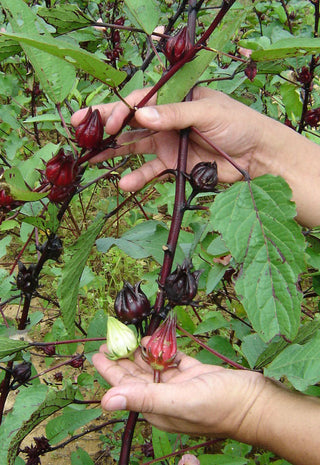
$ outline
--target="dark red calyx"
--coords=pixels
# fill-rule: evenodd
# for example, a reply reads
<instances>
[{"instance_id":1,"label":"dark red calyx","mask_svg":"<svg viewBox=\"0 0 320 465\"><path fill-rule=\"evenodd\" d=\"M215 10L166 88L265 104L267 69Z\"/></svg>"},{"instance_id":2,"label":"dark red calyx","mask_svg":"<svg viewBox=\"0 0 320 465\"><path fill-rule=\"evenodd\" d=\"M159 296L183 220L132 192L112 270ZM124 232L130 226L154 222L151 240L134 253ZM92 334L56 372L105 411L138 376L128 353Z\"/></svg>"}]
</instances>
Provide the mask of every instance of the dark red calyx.
<instances>
[{"instance_id":1,"label":"dark red calyx","mask_svg":"<svg viewBox=\"0 0 320 465\"><path fill-rule=\"evenodd\" d=\"M31 375L31 363L27 362L23 362L14 366L12 370L12 375L14 379L14 381L20 384L24 384L25 383L30 379Z\"/></svg>"},{"instance_id":2,"label":"dark red calyx","mask_svg":"<svg viewBox=\"0 0 320 465\"><path fill-rule=\"evenodd\" d=\"M17 288L26 294L31 294L37 289L38 285L38 277L35 273L35 265L31 264L28 268L20 261L18 261L18 272L17 276L16 281Z\"/></svg>"},{"instance_id":3,"label":"dark red calyx","mask_svg":"<svg viewBox=\"0 0 320 465\"><path fill-rule=\"evenodd\" d=\"M20 206L23 202L18 201L16 200L10 195L9 188L5 187L0 189L0 209L4 211L10 211L18 206Z\"/></svg>"},{"instance_id":4,"label":"dark red calyx","mask_svg":"<svg viewBox=\"0 0 320 465\"><path fill-rule=\"evenodd\" d=\"M41 253L45 253L45 256L46 260L50 259L52 260L59 261L59 257L60 257L63 250L63 245L61 239L56 235L52 236L54 237L48 239L47 241L37 248Z\"/></svg>"},{"instance_id":5,"label":"dark red calyx","mask_svg":"<svg viewBox=\"0 0 320 465\"><path fill-rule=\"evenodd\" d=\"M189 181L194 191L199 192L215 192L215 188L218 182L217 166L216 162L201 162L194 166L191 172Z\"/></svg>"},{"instance_id":6,"label":"dark red calyx","mask_svg":"<svg viewBox=\"0 0 320 465\"><path fill-rule=\"evenodd\" d=\"M150 338L146 346L142 348L142 358L156 371L163 371L169 368L177 366L178 365L174 362L177 354L176 326L177 322L176 312L170 311L166 318L156 330Z\"/></svg>"},{"instance_id":7,"label":"dark red calyx","mask_svg":"<svg viewBox=\"0 0 320 465\"><path fill-rule=\"evenodd\" d=\"M89 107L87 112L84 118L76 129L75 134L76 141L79 146L86 149L92 149L98 147L102 141L104 129L100 113L98 109L92 111L92 107Z\"/></svg>"},{"instance_id":8,"label":"dark red calyx","mask_svg":"<svg viewBox=\"0 0 320 465\"><path fill-rule=\"evenodd\" d=\"M48 344L50 345L43 346L42 349L45 354L49 356L54 356L56 353L55 345L53 344Z\"/></svg>"},{"instance_id":9,"label":"dark red calyx","mask_svg":"<svg viewBox=\"0 0 320 465\"><path fill-rule=\"evenodd\" d=\"M49 200L54 203L61 203L65 201L69 198L71 194L74 189L74 185L68 186L59 186L53 185L49 194L48 197Z\"/></svg>"},{"instance_id":10,"label":"dark red calyx","mask_svg":"<svg viewBox=\"0 0 320 465\"><path fill-rule=\"evenodd\" d=\"M298 76L297 78L299 82L303 84L310 84L313 78L312 74L307 66L303 66L298 74Z\"/></svg>"},{"instance_id":11,"label":"dark red calyx","mask_svg":"<svg viewBox=\"0 0 320 465\"><path fill-rule=\"evenodd\" d=\"M305 114L304 116L304 120L306 124L311 126L312 127L316 127L319 125L320 121L320 107L317 108L308 110Z\"/></svg>"},{"instance_id":12,"label":"dark red calyx","mask_svg":"<svg viewBox=\"0 0 320 465\"><path fill-rule=\"evenodd\" d=\"M65 154L64 150L60 149L57 155L47 162L46 167L46 172L45 172L47 180L52 184L56 186L68 186L74 183L75 180L78 173L78 167L75 160L71 154Z\"/></svg>"},{"instance_id":13,"label":"dark red calyx","mask_svg":"<svg viewBox=\"0 0 320 465\"><path fill-rule=\"evenodd\" d=\"M199 277L203 270L199 270L191 272L192 264L191 260L185 259L182 266L178 265L175 271L174 271L166 278L164 287L168 300L172 303L179 305L189 305L197 294Z\"/></svg>"},{"instance_id":14,"label":"dark red calyx","mask_svg":"<svg viewBox=\"0 0 320 465\"><path fill-rule=\"evenodd\" d=\"M57 382L61 382L63 380L63 376L62 372L57 372L54 374L54 378Z\"/></svg>"},{"instance_id":15,"label":"dark red calyx","mask_svg":"<svg viewBox=\"0 0 320 465\"><path fill-rule=\"evenodd\" d=\"M178 62L185 57L187 53L191 50L193 46L189 34L189 30L187 25L180 30L173 36L168 39L167 40L163 51L165 55L168 60L172 65Z\"/></svg>"},{"instance_id":16,"label":"dark red calyx","mask_svg":"<svg viewBox=\"0 0 320 465\"><path fill-rule=\"evenodd\" d=\"M255 62L251 61L247 66L244 72L248 79L252 82L255 78L257 74L257 67Z\"/></svg>"},{"instance_id":17,"label":"dark red calyx","mask_svg":"<svg viewBox=\"0 0 320 465\"><path fill-rule=\"evenodd\" d=\"M125 282L123 287L118 293L115 300L114 305L115 312L117 317L122 323L127 324L136 324L141 322L150 312L151 307L148 299L144 292L141 289L141 282L135 284L134 287L129 283Z\"/></svg>"},{"instance_id":18,"label":"dark red calyx","mask_svg":"<svg viewBox=\"0 0 320 465\"><path fill-rule=\"evenodd\" d=\"M73 367L74 368L82 368L84 363L85 359L83 355L77 355L70 361L69 365Z\"/></svg>"}]
</instances>

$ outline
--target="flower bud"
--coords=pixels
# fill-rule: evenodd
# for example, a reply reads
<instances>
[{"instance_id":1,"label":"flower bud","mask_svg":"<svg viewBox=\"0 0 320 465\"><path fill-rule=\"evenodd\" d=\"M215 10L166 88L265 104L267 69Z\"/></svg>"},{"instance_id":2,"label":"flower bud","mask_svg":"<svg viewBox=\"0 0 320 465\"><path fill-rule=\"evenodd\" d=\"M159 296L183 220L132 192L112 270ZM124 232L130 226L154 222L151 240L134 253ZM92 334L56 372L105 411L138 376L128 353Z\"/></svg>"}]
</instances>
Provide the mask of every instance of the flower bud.
<instances>
[{"instance_id":1,"label":"flower bud","mask_svg":"<svg viewBox=\"0 0 320 465\"><path fill-rule=\"evenodd\" d=\"M78 173L78 167L76 164L76 162L71 154L65 154L63 149L60 149L57 155L47 162L46 167L46 177L49 182L55 186L69 186L73 184L75 180Z\"/></svg>"},{"instance_id":2,"label":"flower bud","mask_svg":"<svg viewBox=\"0 0 320 465\"><path fill-rule=\"evenodd\" d=\"M194 166L190 174L190 183L194 191L199 192L215 192L215 188L218 182L217 166L216 162L210 163L212 162L201 162Z\"/></svg>"},{"instance_id":3,"label":"flower bud","mask_svg":"<svg viewBox=\"0 0 320 465\"><path fill-rule=\"evenodd\" d=\"M252 82L255 78L257 74L257 67L255 62L251 61L247 66L244 72L248 79Z\"/></svg>"},{"instance_id":4,"label":"flower bud","mask_svg":"<svg viewBox=\"0 0 320 465\"><path fill-rule=\"evenodd\" d=\"M24 384L25 383L30 379L31 375L31 363L27 362L22 362L22 363L15 365L13 369L12 370L12 374L14 381L20 384Z\"/></svg>"},{"instance_id":5,"label":"flower bud","mask_svg":"<svg viewBox=\"0 0 320 465\"><path fill-rule=\"evenodd\" d=\"M16 281L17 288L26 294L31 294L35 291L38 286L38 278L35 274L35 265L31 264L28 269L21 261L18 261L18 272L17 276Z\"/></svg>"},{"instance_id":6,"label":"flower bud","mask_svg":"<svg viewBox=\"0 0 320 465\"><path fill-rule=\"evenodd\" d=\"M139 344L138 340L133 330L120 321L113 317L109 315L107 323L107 336L106 340L107 348L107 352L106 354L109 359L114 360L125 358L129 358L135 351Z\"/></svg>"},{"instance_id":7,"label":"flower bud","mask_svg":"<svg viewBox=\"0 0 320 465\"><path fill-rule=\"evenodd\" d=\"M198 283L199 277L203 270L199 270L192 272L189 270L193 267L191 261L185 259L181 267L179 264L174 272L173 272L166 278L164 287L167 297L169 301L175 304L182 305L186 305L190 304L197 293L198 287Z\"/></svg>"},{"instance_id":8,"label":"flower bud","mask_svg":"<svg viewBox=\"0 0 320 465\"><path fill-rule=\"evenodd\" d=\"M177 366L174 362L177 352L176 327L177 321L176 312L170 311L165 319L152 335L145 347L142 347L142 358L156 371L163 371L172 367Z\"/></svg>"},{"instance_id":9,"label":"flower bud","mask_svg":"<svg viewBox=\"0 0 320 465\"><path fill-rule=\"evenodd\" d=\"M88 149L92 149L98 146L101 142L103 138L103 133L104 129L100 113L98 109L92 111L92 107L89 107L87 112L84 118L80 123L76 129L75 133L75 137L78 145L83 148Z\"/></svg>"},{"instance_id":10,"label":"flower bud","mask_svg":"<svg viewBox=\"0 0 320 465\"><path fill-rule=\"evenodd\" d=\"M83 366L85 359L83 355L77 355L70 361L69 365L73 367L74 368L83 368Z\"/></svg>"},{"instance_id":11,"label":"flower bud","mask_svg":"<svg viewBox=\"0 0 320 465\"><path fill-rule=\"evenodd\" d=\"M181 60L193 47L189 34L189 30L187 26L186 26L179 30L177 34L171 37L167 40L163 51L170 64L174 64Z\"/></svg>"},{"instance_id":12,"label":"flower bud","mask_svg":"<svg viewBox=\"0 0 320 465\"><path fill-rule=\"evenodd\" d=\"M123 288L119 292L116 297L114 305L114 308L117 316L120 321L125 324L136 324L141 322L150 312L150 303L147 297L144 293L140 288L141 282L138 283L133 286L129 283L125 281Z\"/></svg>"},{"instance_id":13,"label":"flower bud","mask_svg":"<svg viewBox=\"0 0 320 465\"><path fill-rule=\"evenodd\" d=\"M56 349L54 344L48 344L50 345L46 345L42 347L43 352L47 355L50 356L54 356L56 353Z\"/></svg>"}]
</instances>

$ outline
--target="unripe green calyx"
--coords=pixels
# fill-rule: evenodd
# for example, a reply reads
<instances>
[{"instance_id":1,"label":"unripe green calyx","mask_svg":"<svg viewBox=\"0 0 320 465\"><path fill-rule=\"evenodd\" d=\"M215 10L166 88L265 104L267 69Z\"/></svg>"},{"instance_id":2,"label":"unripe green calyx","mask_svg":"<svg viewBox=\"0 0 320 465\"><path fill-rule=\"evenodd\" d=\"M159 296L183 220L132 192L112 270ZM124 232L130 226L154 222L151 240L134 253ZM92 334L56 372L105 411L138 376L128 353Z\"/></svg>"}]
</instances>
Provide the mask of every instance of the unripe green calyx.
<instances>
[{"instance_id":1,"label":"unripe green calyx","mask_svg":"<svg viewBox=\"0 0 320 465\"><path fill-rule=\"evenodd\" d=\"M106 340L107 350L106 356L111 360L115 360L123 358L130 358L133 354L139 345L139 341L137 337L132 329L121 322L117 319L109 315L107 323L107 336Z\"/></svg>"}]
</instances>

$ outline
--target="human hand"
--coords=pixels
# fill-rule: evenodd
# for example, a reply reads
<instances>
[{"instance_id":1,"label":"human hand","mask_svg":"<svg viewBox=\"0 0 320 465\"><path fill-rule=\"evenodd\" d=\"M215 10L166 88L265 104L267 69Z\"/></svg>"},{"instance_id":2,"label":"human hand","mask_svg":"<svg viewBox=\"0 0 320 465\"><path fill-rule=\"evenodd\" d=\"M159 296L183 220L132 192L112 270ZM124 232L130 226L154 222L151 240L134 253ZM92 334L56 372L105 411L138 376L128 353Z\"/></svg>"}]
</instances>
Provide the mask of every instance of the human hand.
<instances>
[{"instance_id":1,"label":"human hand","mask_svg":"<svg viewBox=\"0 0 320 465\"><path fill-rule=\"evenodd\" d=\"M260 175L259 168L254 161L254 155L261 150L263 139L263 132L268 118L261 115L257 112L219 92L207 88L199 87L194 89L193 96L193 101L156 106L155 96L149 101L146 107L136 110L134 118L129 122L135 130L126 132L119 136L117 140L118 144L127 144L118 149L109 149L92 158L91 162L99 162L119 155L155 153L158 157L146 163L131 173L122 178L119 185L124 191L135 191L141 188L148 182L165 170L176 168L179 140L179 130L193 125L219 148L235 159L241 168L247 170L252 177ZM193 166L201 161L211 161L215 159L218 165L219 182L234 182L241 179L242 175L227 161L222 157L197 135L191 132L190 137L187 169L189 173ZM117 134L121 127L123 121L129 112L128 106L121 102L109 104L94 106L99 109L107 133L111 135ZM125 99L132 108L147 94L148 88L133 92ZM87 110L83 109L75 113L71 119L72 125L77 126L83 118ZM147 132L140 128L146 128L153 133Z\"/></svg>"},{"instance_id":2,"label":"human hand","mask_svg":"<svg viewBox=\"0 0 320 465\"><path fill-rule=\"evenodd\" d=\"M100 347L100 353L93 355L93 363L100 374L113 386L103 397L101 403L106 410L128 410L142 412L145 418L152 424L161 430L219 437L230 437L248 442L255 437L260 415L262 394L270 383L260 374L245 370L231 370L218 366L203 364L191 357L179 352L176 359L179 363L176 368L171 368L161 374L162 383L153 383L153 372L149 365L141 359L141 349L136 350L134 361L123 359L112 361L105 357L106 345Z\"/></svg>"}]
</instances>

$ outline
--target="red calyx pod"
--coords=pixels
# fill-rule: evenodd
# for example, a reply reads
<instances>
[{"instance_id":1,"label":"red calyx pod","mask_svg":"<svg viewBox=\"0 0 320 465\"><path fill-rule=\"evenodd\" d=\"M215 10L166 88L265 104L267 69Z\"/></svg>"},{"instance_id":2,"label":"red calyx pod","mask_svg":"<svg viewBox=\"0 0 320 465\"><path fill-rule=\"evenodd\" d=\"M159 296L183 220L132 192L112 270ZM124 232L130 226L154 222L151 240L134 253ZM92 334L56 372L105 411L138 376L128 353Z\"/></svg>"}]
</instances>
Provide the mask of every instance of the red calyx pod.
<instances>
[{"instance_id":1,"label":"red calyx pod","mask_svg":"<svg viewBox=\"0 0 320 465\"><path fill-rule=\"evenodd\" d=\"M31 294L37 289L38 285L38 278L35 274L35 265L31 264L28 269L22 262L18 261L18 272L17 276L16 281L17 288L26 294Z\"/></svg>"},{"instance_id":2,"label":"red calyx pod","mask_svg":"<svg viewBox=\"0 0 320 465\"><path fill-rule=\"evenodd\" d=\"M18 206L20 206L23 202L15 200L7 191L7 188L1 188L0 191L0 209L4 211L10 211Z\"/></svg>"},{"instance_id":3,"label":"red calyx pod","mask_svg":"<svg viewBox=\"0 0 320 465\"><path fill-rule=\"evenodd\" d=\"M303 66L298 74L298 81L303 84L307 84L311 82L313 78L309 68L307 66Z\"/></svg>"},{"instance_id":4,"label":"red calyx pod","mask_svg":"<svg viewBox=\"0 0 320 465\"><path fill-rule=\"evenodd\" d=\"M187 26L185 26L176 34L168 39L167 40L163 52L168 60L172 65L176 63L182 59L193 47L189 34L189 30Z\"/></svg>"},{"instance_id":5,"label":"red calyx pod","mask_svg":"<svg viewBox=\"0 0 320 465\"><path fill-rule=\"evenodd\" d=\"M145 347L142 347L142 358L156 371L163 371L169 368L177 366L174 362L177 354L176 326L177 322L176 312L170 311L165 319L152 335Z\"/></svg>"},{"instance_id":6,"label":"red calyx pod","mask_svg":"<svg viewBox=\"0 0 320 465\"><path fill-rule=\"evenodd\" d=\"M141 282L135 284L134 287L129 283L125 282L123 287L118 293L115 300L114 307L117 317L122 323L127 324L136 324L141 322L150 312L150 303L147 297L141 289Z\"/></svg>"},{"instance_id":7,"label":"red calyx pod","mask_svg":"<svg viewBox=\"0 0 320 465\"><path fill-rule=\"evenodd\" d=\"M63 149L60 149L57 155L47 162L45 174L48 181L52 184L56 186L69 186L74 183L75 180L78 173L78 167L75 160L71 154L65 154Z\"/></svg>"},{"instance_id":8,"label":"red calyx pod","mask_svg":"<svg viewBox=\"0 0 320 465\"><path fill-rule=\"evenodd\" d=\"M174 272L173 272L166 278L164 288L167 295L168 300L172 303L179 305L189 305L197 294L199 277L203 270L199 270L192 272L189 270L192 268L192 264L190 260L185 259L181 267L179 264Z\"/></svg>"},{"instance_id":9,"label":"red calyx pod","mask_svg":"<svg viewBox=\"0 0 320 465\"><path fill-rule=\"evenodd\" d=\"M30 379L31 375L31 363L27 362L22 362L22 363L15 365L13 369L12 370L12 375L14 379L14 381L20 384L24 384L25 383Z\"/></svg>"},{"instance_id":10,"label":"red calyx pod","mask_svg":"<svg viewBox=\"0 0 320 465\"><path fill-rule=\"evenodd\" d=\"M255 62L251 61L247 66L244 72L245 72L245 74L251 82L254 80L257 74L257 67Z\"/></svg>"},{"instance_id":11,"label":"red calyx pod","mask_svg":"<svg viewBox=\"0 0 320 465\"><path fill-rule=\"evenodd\" d=\"M51 344L49 345L45 345L47 346L42 347L43 352L47 355L50 356L54 356L56 353L55 345Z\"/></svg>"},{"instance_id":12,"label":"red calyx pod","mask_svg":"<svg viewBox=\"0 0 320 465\"><path fill-rule=\"evenodd\" d=\"M199 192L215 192L215 188L218 182L217 166L216 162L201 162L194 166L191 172L189 181L194 191Z\"/></svg>"},{"instance_id":13,"label":"red calyx pod","mask_svg":"<svg viewBox=\"0 0 320 465\"><path fill-rule=\"evenodd\" d=\"M69 186L59 186L53 185L49 194L48 197L49 200L54 203L60 203L66 201L69 197L74 188L74 186L73 185Z\"/></svg>"},{"instance_id":14,"label":"red calyx pod","mask_svg":"<svg viewBox=\"0 0 320 465\"><path fill-rule=\"evenodd\" d=\"M101 142L103 138L103 132L104 130L102 120L100 113L98 109L92 111L92 107L89 107L87 112L84 118L80 123L75 132L75 136L77 144L81 147L87 149L92 149L97 147Z\"/></svg>"},{"instance_id":15,"label":"red calyx pod","mask_svg":"<svg viewBox=\"0 0 320 465\"><path fill-rule=\"evenodd\" d=\"M57 372L54 374L54 378L57 382L61 382L63 380L63 376L62 372Z\"/></svg>"},{"instance_id":16,"label":"red calyx pod","mask_svg":"<svg viewBox=\"0 0 320 465\"><path fill-rule=\"evenodd\" d=\"M306 124L311 126L312 127L316 127L319 125L320 121L320 107L317 108L308 110L305 114L304 116L304 120Z\"/></svg>"},{"instance_id":17,"label":"red calyx pod","mask_svg":"<svg viewBox=\"0 0 320 465\"><path fill-rule=\"evenodd\" d=\"M82 368L84 363L85 359L83 355L77 356L76 356L70 361L69 365L73 367L74 368Z\"/></svg>"},{"instance_id":18,"label":"red calyx pod","mask_svg":"<svg viewBox=\"0 0 320 465\"><path fill-rule=\"evenodd\" d=\"M46 260L51 259L56 261L59 262L59 258L63 250L63 245L61 240L57 235L53 235L55 236L49 238L45 243L40 246L36 247L41 253L45 253L45 258Z\"/></svg>"}]
</instances>

